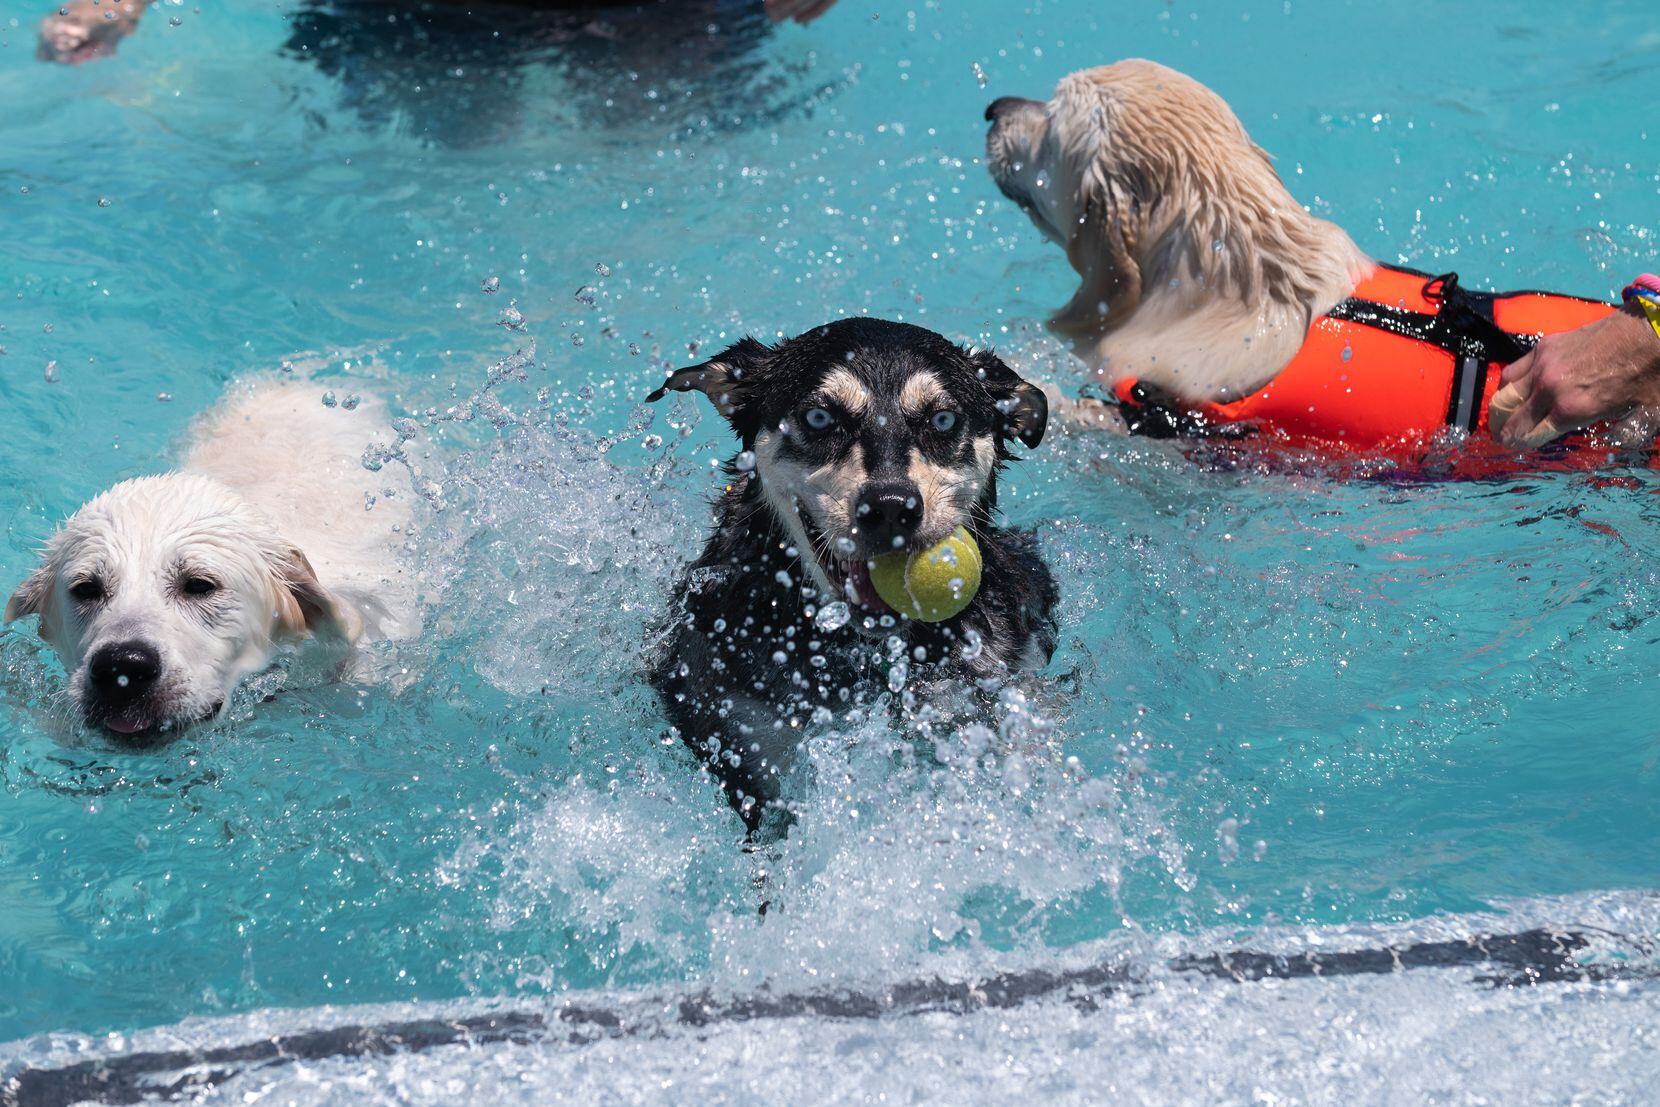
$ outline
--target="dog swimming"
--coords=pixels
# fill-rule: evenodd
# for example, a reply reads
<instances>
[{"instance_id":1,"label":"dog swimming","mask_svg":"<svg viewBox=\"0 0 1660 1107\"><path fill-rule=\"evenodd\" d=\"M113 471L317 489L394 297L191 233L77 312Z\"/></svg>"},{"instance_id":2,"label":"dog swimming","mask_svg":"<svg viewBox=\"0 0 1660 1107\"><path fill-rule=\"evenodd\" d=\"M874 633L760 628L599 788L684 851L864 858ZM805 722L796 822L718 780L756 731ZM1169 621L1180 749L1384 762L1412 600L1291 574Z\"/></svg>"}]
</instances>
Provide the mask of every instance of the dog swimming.
<instances>
[{"instance_id":1,"label":"dog swimming","mask_svg":"<svg viewBox=\"0 0 1660 1107\"><path fill-rule=\"evenodd\" d=\"M1377 262L1362 252L1343 229L1304 210L1222 97L1189 76L1150 61L1131 59L1067 75L1048 102L1003 96L987 107L986 163L993 180L1065 254L1081 280L1075 295L1049 322L1090 368L1104 401L1065 402L1063 412L1082 424L1146 435L1265 434L1297 446L1374 454L1413 454L1446 427L1474 433L1501 424L1508 411L1493 402L1504 366L1525 354L1541 335L1575 329L1615 311L1605 302L1545 292L1489 293L1463 287L1455 273L1431 274ZM1652 426L1614 428L1622 442L1652 438Z\"/></svg>"},{"instance_id":2,"label":"dog swimming","mask_svg":"<svg viewBox=\"0 0 1660 1107\"><path fill-rule=\"evenodd\" d=\"M710 540L684 572L648 663L649 676L673 728L722 783L729 801L753 833L792 763L802 726L889 693L895 665L918 680L932 674L989 680L1046 665L1055 646L1057 587L1031 533L1004 527L996 521L997 473L1014 458L1010 443L1037 448L1049 418L1044 394L990 352L968 350L918 326L871 319L845 319L771 346L746 338L708 361L673 373L649 400L673 391L703 393L729 423L742 448L727 467ZM885 596L916 607L899 611Z\"/></svg>"},{"instance_id":3,"label":"dog swimming","mask_svg":"<svg viewBox=\"0 0 1660 1107\"><path fill-rule=\"evenodd\" d=\"M372 474L359 461L368 444L386 435L380 402L366 397L351 411L321 403L324 388L299 381L264 378L237 386L195 429L184 464L176 471L122 481L81 506L48 541L39 565L15 591L4 610L7 622L38 615L40 635L57 653L69 675L68 695L77 722L132 746L154 744L219 714L240 679L264 666L285 643L317 644L338 664L349 660L353 645L371 638L407 638L418 626L413 579L400 554L411 517L408 477L394 466Z\"/></svg>"}]
</instances>

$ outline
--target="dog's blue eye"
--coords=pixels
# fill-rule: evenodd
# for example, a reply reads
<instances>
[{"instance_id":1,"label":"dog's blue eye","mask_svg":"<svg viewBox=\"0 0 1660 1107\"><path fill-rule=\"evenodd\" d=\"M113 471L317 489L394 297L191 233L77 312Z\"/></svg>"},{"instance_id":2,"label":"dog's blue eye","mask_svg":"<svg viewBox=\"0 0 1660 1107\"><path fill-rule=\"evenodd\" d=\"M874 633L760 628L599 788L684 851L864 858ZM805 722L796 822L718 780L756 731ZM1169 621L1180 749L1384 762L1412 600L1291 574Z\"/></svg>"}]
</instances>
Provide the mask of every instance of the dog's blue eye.
<instances>
[{"instance_id":1,"label":"dog's blue eye","mask_svg":"<svg viewBox=\"0 0 1660 1107\"><path fill-rule=\"evenodd\" d=\"M947 410L942 410L935 413L930 420L933 428L940 433L948 433L954 429L958 420L957 413Z\"/></svg>"},{"instance_id":2,"label":"dog's blue eye","mask_svg":"<svg viewBox=\"0 0 1660 1107\"><path fill-rule=\"evenodd\" d=\"M835 416L828 409L821 407L814 407L806 411L802 418L804 424L810 431L821 432L827 430L835 424Z\"/></svg>"}]
</instances>

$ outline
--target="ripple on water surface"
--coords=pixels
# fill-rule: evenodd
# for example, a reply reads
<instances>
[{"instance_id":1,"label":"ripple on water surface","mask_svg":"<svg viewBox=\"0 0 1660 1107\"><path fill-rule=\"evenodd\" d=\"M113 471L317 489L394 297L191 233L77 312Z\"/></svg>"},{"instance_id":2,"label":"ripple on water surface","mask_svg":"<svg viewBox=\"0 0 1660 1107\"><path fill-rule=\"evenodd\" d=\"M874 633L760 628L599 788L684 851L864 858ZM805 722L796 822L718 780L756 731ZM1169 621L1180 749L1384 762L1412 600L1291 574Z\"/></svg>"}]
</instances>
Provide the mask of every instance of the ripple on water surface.
<instances>
[{"instance_id":1,"label":"ripple on water surface","mask_svg":"<svg viewBox=\"0 0 1660 1107\"><path fill-rule=\"evenodd\" d=\"M663 727L636 663L677 567L700 543L724 438L692 402L638 406L662 373L750 332L767 337L859 311L905 318L998 350L1030 376L1076 381L1078 370L1041 324L1073 287L1066 263L989 184L977 162L990 95L1042 95L1065 70L1137 53L1188 68L1229 97L1302 199L1381 256L1487 283L1604 294L1655 261L1653 144L1639 116L1606 109L1647 91L1653 42L1637 8L1566 23L1548 4L1513 4L1493 32L1471 33L1467 14L1347 4L1120 10L1049 0L1016 14L988 0L900 13L851 0L811 30L738 27L706 71L687 72L708 32L527 38L513 64L468 82L478 52L410 81L396 27L369 52L304 55L346 6L242 0L150 25L110 61L69 71L37 66L16 29L0 58L0 100L37 106L0 120L0 207L7 224L0 390L10 414L0 457L6 580L18 580L53 521L112 480L161 467L185 425L237 375L291 363L347 398L381 390L413 421L405 455L424 477L420 547L431 574L427 635L372 658L382 683L317 683L278 668L238 698L227 721L160 752L82 745L59 720L61 673L22 627L0 639L7 688L0 732L0 1038L317 1004L845 986L977 973L1010 957L1041 966L1102 941L1138 948L1184 936L1417 920L1654 883L1653 842L1655 479L1554 473L1478 483L1189 458L1172 445L1057 437L1008 473L1003 508L1038 533L1066 596L1057 662L980 720L850 718L809 735L792 834L759 856L740 850L736 820ZM1166 1079L1173 1098L1244 1098L1247 1078L1304 1049L1343 1057L1304 1098L1384 1079L1430 1092L1477 1071L1496 1089L1569 1078L1557 1065L1509 1067L1531 1028L1574 1024L1588 1068L1632 1078L1646 993L1575 1007L1574 993L1453 992L1420 978L1302 990L1292 1019L1275 993L1172 988L1138 1007L914 1020L892 1037L823 1020L646 1045L626 1040L546 1062L548 1087L687 1079L717 1098L745 1096L744 1058L852 1057L808 1072L829 1097L869 1076L910 1091L940 1067L1013 1082L991 1057L1029 1056L1057 1095ZM376 1080L430 1091L462 1076L439 1056L391 1061ZM1390 63L1357 66L1345 44L1365 35ZM1586 914L1574 898L1539 925Z\"/></svg>"}]
</instances>

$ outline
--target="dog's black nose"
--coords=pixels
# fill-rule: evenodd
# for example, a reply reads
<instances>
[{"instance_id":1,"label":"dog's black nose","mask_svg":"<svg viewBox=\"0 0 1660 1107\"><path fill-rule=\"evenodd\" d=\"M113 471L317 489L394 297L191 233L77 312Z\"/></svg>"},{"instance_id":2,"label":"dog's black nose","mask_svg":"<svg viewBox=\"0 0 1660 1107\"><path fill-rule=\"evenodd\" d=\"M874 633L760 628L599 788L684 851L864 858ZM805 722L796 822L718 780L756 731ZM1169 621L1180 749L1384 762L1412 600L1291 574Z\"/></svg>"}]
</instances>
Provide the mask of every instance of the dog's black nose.
<instances>
[{"instance_id":1,"label":"dog's black nose","mask_svg":"<svg viewBox=\"0 0 1660 1107\"><path fill-rule=\"evenodd\" d=\"M855 509L855 526L864 537L867 549L874 553L901 547L908 541L923 516L920 490L910 483L892 483L868 486L859 497Z\"/></svg>"},{"instance_id":2,"label":"dog's black nose","mask_svg":"<svg viewBox=\"0 0 1660 1107\"><path fill-rule=\"evenodd\" d=\"M1019 97L1005 96L994 100L985 108L984 118L988 121L994 121L1006 111L1019 106L1034 103L1034 101Z\"/></svg>"},{"instance_id":3,"label":"dog's black nose","mask_svg":"<svg viewBox=\"0 0 1660 1107\"><path fill-rule=\"evenodd\" d=\"M156 650L147 644L135 641L107 645L99 648L90 658L88 672L92 689L105 703L123 703L137 698L148 691L161 674L161 659Z\"/></svg>"}]
</instances>

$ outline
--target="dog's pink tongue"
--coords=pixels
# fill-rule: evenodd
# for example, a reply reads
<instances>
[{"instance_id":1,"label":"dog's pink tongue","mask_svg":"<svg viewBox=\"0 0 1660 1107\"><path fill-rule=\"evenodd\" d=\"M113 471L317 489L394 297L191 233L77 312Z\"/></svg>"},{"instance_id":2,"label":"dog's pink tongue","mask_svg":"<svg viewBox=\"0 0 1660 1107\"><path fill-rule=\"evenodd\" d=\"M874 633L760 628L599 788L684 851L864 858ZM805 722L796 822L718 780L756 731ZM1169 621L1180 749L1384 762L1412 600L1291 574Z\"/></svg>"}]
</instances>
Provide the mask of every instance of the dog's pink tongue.
<instances>
[{"instance_id":1,"label":"dog's pink tongue","mask_svg":"<svg viewBox=\"0 0 1660 1107\"><path fill-rule=\"evenodd\" d=\"M855 559L848 564L848 580L859 603L869 609L878 613L891 613L892 609L877 593L870 576L868 561L861 559Z\"/></svg>"},{"instance_id":2,"label":"dog's pink tongue","mask_svg":"<svg viewBox=\"0 0 1660 1107\"><path fill-rule=\"evenodd\" d=\"M148 722L140 716L114 716L105 721L105 725L111 730L121 734L136 734L148 728Z\"/></svg>"}]
</instances>

